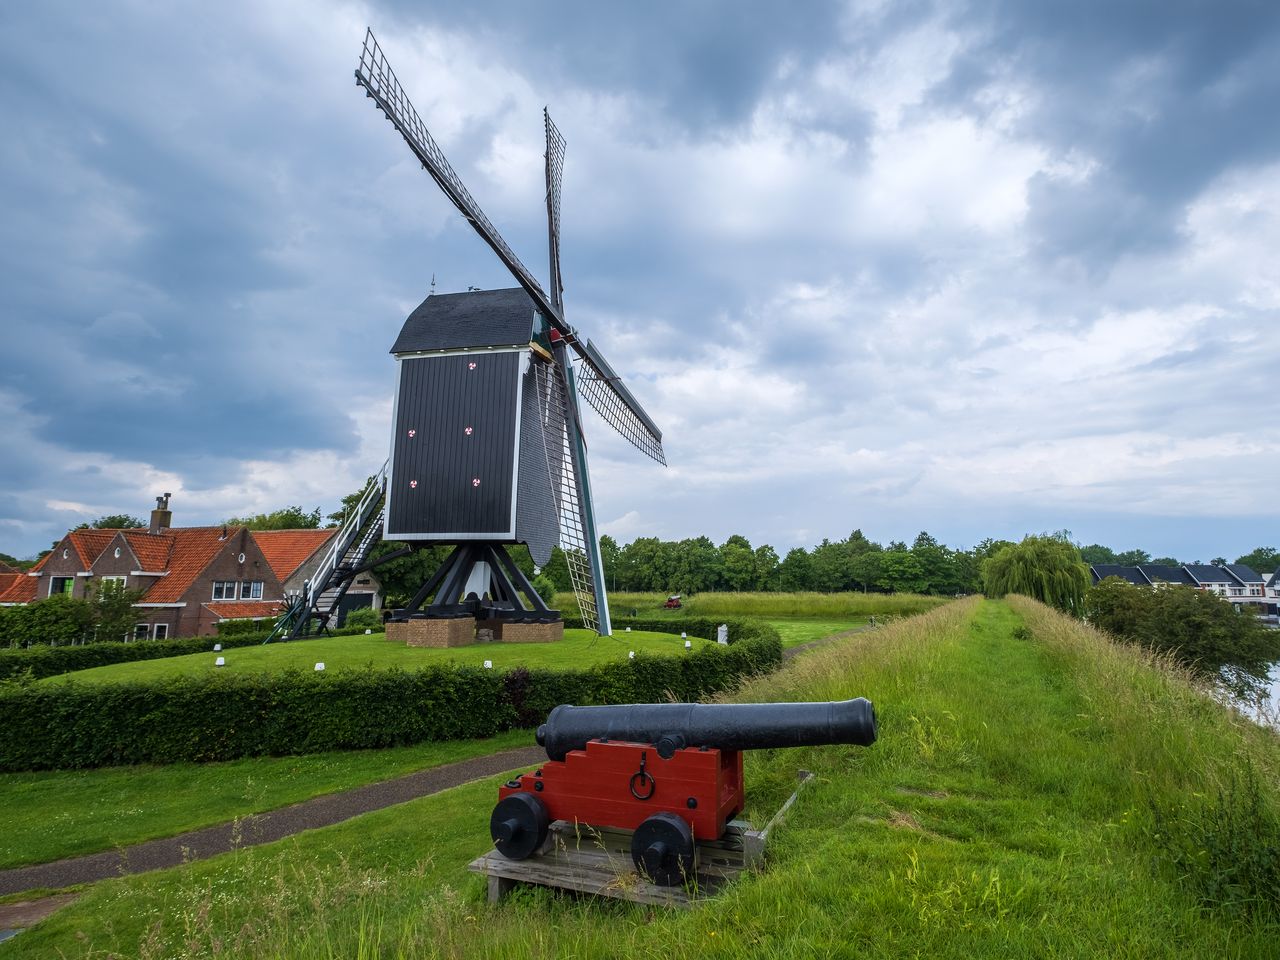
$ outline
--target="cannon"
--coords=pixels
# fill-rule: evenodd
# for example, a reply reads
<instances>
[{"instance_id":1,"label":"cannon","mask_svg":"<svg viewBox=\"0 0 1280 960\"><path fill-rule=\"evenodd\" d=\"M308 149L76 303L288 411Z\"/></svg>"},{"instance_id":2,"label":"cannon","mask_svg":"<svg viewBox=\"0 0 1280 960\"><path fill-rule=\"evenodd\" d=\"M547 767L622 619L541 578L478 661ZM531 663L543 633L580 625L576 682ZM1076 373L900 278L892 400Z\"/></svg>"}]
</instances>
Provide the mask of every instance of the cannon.
<instances>
[{"instance_id":1,"label":"cannon","mask_svg":"<svg viewBox=\"0 0 1280 960\"><path fill-rule=\"evenodd\" d=\"M694 874L697 842L722 839L728 823L743 809L745 797L742 755L743 750L838 744L871 745L877 737L875 709L867 699L859 698L838 702L742 704L639 704L612 706L557 706L537 732L537 742L545 748L549 760L535 771L504 783L490 820L491 833L497 852L512 860L526 859L542 849L553 820L631 832L631 857L638 871L659 885L677 885Z\"/></svg>"}]
</instances>

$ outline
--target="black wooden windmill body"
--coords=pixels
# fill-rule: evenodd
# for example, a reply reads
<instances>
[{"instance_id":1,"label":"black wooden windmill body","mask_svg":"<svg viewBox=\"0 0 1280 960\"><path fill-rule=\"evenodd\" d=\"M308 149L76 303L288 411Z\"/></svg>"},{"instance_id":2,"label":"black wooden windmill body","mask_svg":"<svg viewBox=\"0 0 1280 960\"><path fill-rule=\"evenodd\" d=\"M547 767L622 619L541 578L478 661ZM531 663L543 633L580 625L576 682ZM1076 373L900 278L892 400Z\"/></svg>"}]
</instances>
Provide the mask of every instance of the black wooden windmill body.
<instances>
[{"instance_id":1,"label":"black wooden windmill body","mask_svg":"<svg viewBox=\"0 0 1280 960\"><path fill-rule=\"evenodd\" d=\"M509 556L507 545L526 543L536 565L545 566L556 544L564 551L585 624L607 635L611 630L578 401L583 396L602 418L645 454L665 465L660 431L591 342L583 339L564 317L559 256L560 188L565 142L545 111L547 212L550 255L550 293L545 292L473 199L421 121L370 31L367 35L355 79L398 130L426 170L518 281L517 288L429 296L407 319L391 351L397 361L397 383L383 525L385 539L425 544L453 544L455 549L401 615L479 615L486 618L531 621L555 619Z\"/></svg>"}]
</instances>

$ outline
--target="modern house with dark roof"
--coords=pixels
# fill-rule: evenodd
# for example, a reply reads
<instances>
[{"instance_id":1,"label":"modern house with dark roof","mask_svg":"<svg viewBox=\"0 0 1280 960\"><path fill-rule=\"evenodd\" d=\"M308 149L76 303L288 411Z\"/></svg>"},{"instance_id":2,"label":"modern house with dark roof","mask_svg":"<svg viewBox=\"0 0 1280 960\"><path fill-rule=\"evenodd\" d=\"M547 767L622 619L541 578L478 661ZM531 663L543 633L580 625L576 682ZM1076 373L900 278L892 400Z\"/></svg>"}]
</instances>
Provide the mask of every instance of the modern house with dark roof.
<instances>
[{"instance_id":1,"label":"modern house with dark roof","mask_svg":"<svg viewBox=\"0 0 1280 960\"><path fill-rule=\"evenodd\" d=\"M158 498L147 529L83 529L70 531L37 565L15 576L0 573L0 604L27 604L59 593L87 600L109 583L113 588L141 591L133 639L214 634L219 621L231 619L274 620L286 595L300 591L307 570L317 566L335 530L253 531L238 526L172 528L167 496ZM379 585L369 577L364 584L354 584L344 608L379 604Z\"/></svg>"},{"instance_id":2,"label":"modern house with dark roof","mask_svg":"<svg viewBox=\"0 0 1280 960\"><path fill-rule=\"evenodd\" d=\"M1119 577L1132 584L1143 586L1161 586L1184 585L1214 593L1239 606L1248 605L1253 611L1263 616L1267 611L1266 585L1264 578L1243 564L1230 564L1223 566L1207 564L1186 564L1176 567L1168 565L1148 564L1129 566L1110 564L1093 564L1090 568L1093 584L1109 577Z\"/></svg>"}]
</instances>

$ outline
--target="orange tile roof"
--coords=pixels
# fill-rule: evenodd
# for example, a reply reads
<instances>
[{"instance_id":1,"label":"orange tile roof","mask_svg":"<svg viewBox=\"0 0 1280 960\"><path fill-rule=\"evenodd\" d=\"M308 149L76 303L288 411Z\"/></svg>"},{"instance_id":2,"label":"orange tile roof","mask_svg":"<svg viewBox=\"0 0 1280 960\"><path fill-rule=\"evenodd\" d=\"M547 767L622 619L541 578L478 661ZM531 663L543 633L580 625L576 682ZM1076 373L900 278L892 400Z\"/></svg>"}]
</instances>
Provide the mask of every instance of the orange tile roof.
<instances>
[{"instance_id":1,"label":"orange tile roof","mask_svg":"<svg viewBox=\"0 0 1280 960\"><path fill-rule=\"evenodd\" d=\"M323 529L255 531L250 534L257 543L277 579L283 583L315 552L330 541L336 532L336 528Z\"/></svg>"},{"instance_id":2,"label":"orange tile roof","mask_svg":"<svg viewBox=\"0 0 1280 960\"><path fill-rule=\"evenodd\" d=\"M80 557L82 568L86 570L90 568L114 538L118 530L114 529L100 529L87 528L70 531L67 538Z\"/></svg>"},{"instance_id":3,"label":"orange tile roof","mask_svg":"<svg viewBox=\"0 0 1280 960\"><path fill-rule=\"evenodd\" d=\"M240 527L197 527L193 528L170 528L166 534L158 534L172 539L172 543L168 566L169 575L158 579L141 600L146 603L170 603L179 601L184 593L215 558L227 542L239 535Z\"/></svg>"},{"instance_id":4,"label":"orange tile roof","mask_svg":"<svg viewBox=\"0 0 1280 960\"><path fill-rule=\"evenodd\" d=\"M279 615L283 608L282 601L242 601L238 602L228 602L206 603L202 605L221 619L260 618L273 618Z\"/></svg>"},{"instance_id":5,"label":"orange tile roof","mask_svg":"<svg viewBox=\"0 0 1280 960\"><path fill-rule=\"evenodd\" d=\"M0 588L0 603L29 603L35 599L37 585L40 581L36 578L19 573L13 580Z\"/></svg>"},{"instance_id":6,"label":"orange tile roof","mask_svg":"<svg viewBox=\"0 0 1280 960\"><path fill-rule=\"evenodd\" d=\"M169 529L153 535L145 529L128 529L122 531L127 542L139 561L142 571L157 572L167 569L174 539Z\"/></svg>"},{"instance_id":7,"label":"orange tile roof","mask_svg":"<svg viewBox=\"0 0 1280 960\"><path fill-rule=\"evenodd\" d=\"M10 590L18 579L32 579L27 577L23 574L14 570L6 565L3 569L0 569L0 602L3 601L5 593Z\"/></svg>"}]
</instances>

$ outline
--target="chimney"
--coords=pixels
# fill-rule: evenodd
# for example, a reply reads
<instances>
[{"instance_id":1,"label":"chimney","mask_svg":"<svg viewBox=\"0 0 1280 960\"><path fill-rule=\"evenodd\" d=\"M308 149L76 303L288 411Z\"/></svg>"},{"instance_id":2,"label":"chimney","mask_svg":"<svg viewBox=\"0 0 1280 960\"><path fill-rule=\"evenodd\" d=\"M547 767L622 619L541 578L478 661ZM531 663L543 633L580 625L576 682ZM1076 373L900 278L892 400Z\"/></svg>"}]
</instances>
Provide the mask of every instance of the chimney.
<instances>
[{"instance_id":1,"label":"chimney","mask_svg":"<svg viewBox=\"0 0 1280 960\"><path fill-rule=\"evenodd\" d=\"M172 513L169 507L169 500L172 494L167 492L161 496L156 497L156 508L151 511L149 534L157 534L171 526Z\"/></svg>"}]
</instances>

